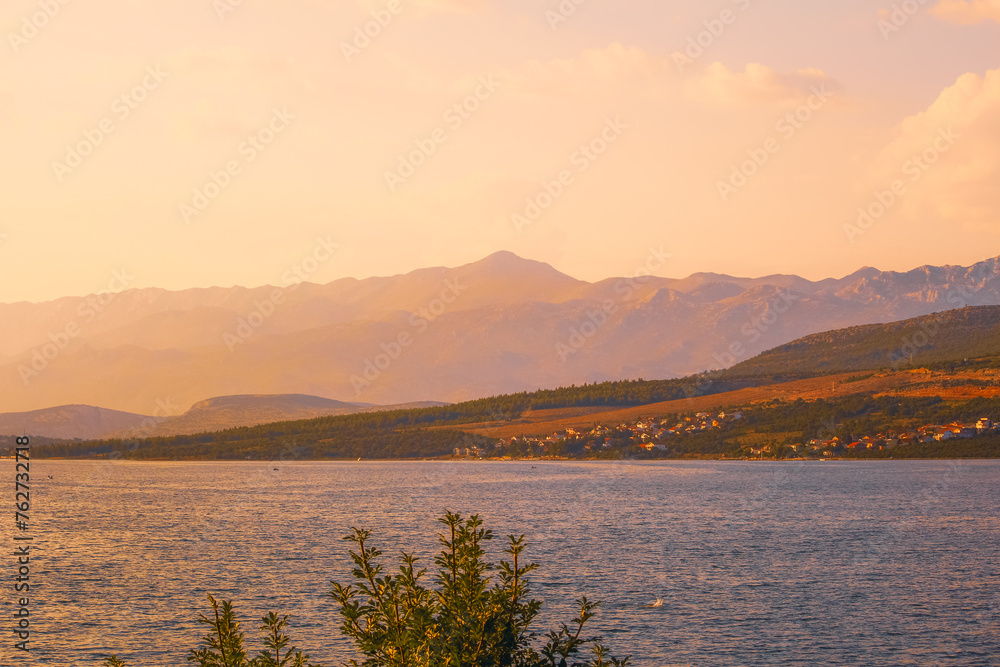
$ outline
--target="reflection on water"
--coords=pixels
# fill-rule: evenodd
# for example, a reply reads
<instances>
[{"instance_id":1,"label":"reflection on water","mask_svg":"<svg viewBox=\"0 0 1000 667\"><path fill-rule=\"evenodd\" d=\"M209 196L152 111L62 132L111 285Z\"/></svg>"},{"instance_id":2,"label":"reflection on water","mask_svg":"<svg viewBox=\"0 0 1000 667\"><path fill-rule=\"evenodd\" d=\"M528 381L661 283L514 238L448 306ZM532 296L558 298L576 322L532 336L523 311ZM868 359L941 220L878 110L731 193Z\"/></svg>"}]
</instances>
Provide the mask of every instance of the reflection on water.
<instances>
[{"instance_id":1,"label":"reflection on water","mask_svg":"<svg viewBox=\"0 0 1000 667\"><path fill-rule=\"evenodd\" d=\"M412 549L429 560L436 548L436 519L445 509L480 514L497 535L527 533L530 557L543 565L534 575L535 595L545 602L537 631L572 617L574 599L582 594L605 602L593 626L618 654L631 653L636 665L981 665L995 662L1000 624L1000 583L994 561L1000 550L1000 464L994 462L722 463L475 463L469 462L247 463L155 463L39 461L32 501L36 556L33 560L33 664L98 666L102 655L115 651L135 666L181 666L203 632L195 620L206 608L206 593L234 600L249 636L256 640L256 620L268 610L292 614L293 640L318 661L337 665L353 655L338 633L339 619L328 593L331 578L346 583L351 573L342 537L350 526L370 527L385 554Z\"/></svg>"}]
</instances>

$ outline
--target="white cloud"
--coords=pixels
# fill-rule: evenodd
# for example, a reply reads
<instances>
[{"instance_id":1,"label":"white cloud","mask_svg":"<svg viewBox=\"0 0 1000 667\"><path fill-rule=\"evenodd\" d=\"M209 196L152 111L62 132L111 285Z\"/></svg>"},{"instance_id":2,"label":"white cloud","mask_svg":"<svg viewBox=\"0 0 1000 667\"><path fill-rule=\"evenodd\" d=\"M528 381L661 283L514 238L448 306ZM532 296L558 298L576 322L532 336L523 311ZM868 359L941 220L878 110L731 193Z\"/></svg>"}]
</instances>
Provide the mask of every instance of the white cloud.
<instances>
[{"instance_id":1,"label":"white cloud","mask_svg":"<svg viewBox=\"0 0 1000 667\"><path fill-rule=\"evenodd\" d=\"M903 180L908 193L901 198L899 207L908 219L925 223L948 222L961 224L971 231L1000 231L1000 191L996 188L1000 179L1000 68L981 76L971 73L965 74L943 92L927 110L905 119L898 128L896 138L882 150L875 163L876 187L886 188L894 179Z\"/></svg>"}]
</instances>

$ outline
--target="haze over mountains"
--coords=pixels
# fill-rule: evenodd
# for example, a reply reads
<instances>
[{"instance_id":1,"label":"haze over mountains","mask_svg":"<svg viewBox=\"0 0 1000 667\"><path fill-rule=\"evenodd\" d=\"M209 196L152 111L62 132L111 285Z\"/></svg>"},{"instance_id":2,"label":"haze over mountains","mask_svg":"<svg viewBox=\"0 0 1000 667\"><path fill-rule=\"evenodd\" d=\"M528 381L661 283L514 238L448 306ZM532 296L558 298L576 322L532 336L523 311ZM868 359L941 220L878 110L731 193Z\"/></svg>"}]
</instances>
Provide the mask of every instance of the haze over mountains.
<instances>
[{"instance_id":1,"label":"haze over mountains","mask_svg":"<svg viewBox=\"0 0 1000 667\"><path fill-rule=\"evenodd\" d=\"M751 279L701 273L685 278L611 278L594 284L576 280L545 264L502 252L459 268L429 268L398 276L276 287L195 289L176 292L137 288L114 295L63 298L52 302L0 304L0 413L81 404L147 415L166 402L181 412L214 395L306 394L344 402L390 404L429 400L453 402L482 396L612 379L675 377L743 361L760 352L807 335L855 325L893 321L969 305L1000 305L1000 257L968 267L924 267L900 274L867 267L844 278L813 282L791 275ZM650 266L663 261L653 250Z\"/></svg>"}]
</instances>

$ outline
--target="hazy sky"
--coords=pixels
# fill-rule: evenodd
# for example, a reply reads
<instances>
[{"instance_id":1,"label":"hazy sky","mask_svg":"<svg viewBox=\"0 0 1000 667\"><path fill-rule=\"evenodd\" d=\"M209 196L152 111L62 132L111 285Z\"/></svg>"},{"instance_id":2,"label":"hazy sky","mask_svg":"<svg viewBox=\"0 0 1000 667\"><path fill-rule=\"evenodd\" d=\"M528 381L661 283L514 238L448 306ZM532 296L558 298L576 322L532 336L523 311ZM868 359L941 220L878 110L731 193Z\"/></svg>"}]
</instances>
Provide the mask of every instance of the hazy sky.
<instances>
[{"instance_id":1,"label":"hazy sky","mask_svg":"<svg viewBox=\"0 0 1000 667\"><path fill-rule=\"evenodd\" d=\"M309 276L314 282L399 273L426 266L465 264L504 248L588 280L633 273L656 247L672 255L658 274L677 278L701 270L752 276L792 272L814 279L844 275L866 264L899 271L925 264L969 264L1000 253L1000 0L814 1L770 0L9 0L0 11L4 40L0 69L0 301L40 300L101 290L123 269L130 288L281 284L283 274L316 251L320 238L339 247Z\"/></svg>"}]
</instances>

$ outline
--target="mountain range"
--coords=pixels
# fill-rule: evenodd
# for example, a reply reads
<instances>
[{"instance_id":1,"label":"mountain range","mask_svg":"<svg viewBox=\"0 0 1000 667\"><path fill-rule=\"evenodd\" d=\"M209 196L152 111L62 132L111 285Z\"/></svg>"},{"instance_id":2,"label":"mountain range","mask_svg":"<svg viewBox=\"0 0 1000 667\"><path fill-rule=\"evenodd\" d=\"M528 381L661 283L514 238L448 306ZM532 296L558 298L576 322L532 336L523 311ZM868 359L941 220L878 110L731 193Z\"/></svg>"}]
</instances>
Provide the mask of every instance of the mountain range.
<instances>
[{"instance_id":1,"label":"mountain range","mask_svg":"<svg viewBox=\"0 0 1000 667\"><path fill-rule=\"evenodd\" d=\"M969 266L923 267L902 273L865 268L843 278L812 281L787 274L748 279L704 272L680 279L654 277L612 278L593 283L577 280L539 262L501 252L460 268L428 268L397 276L252 288L140 289L37 303L0 304L0 412L23 412L64 405L98 405L110 410L153 416L162 405L174 406L176 416L212 396L304 394L344 403L395 404L430 400L452 402L483 396L622 378L669 378L736 364L762 352L808 335L856 325L895 321L971 305L1000 305L1000 257Z\"/></svg>"}]
</instances>

